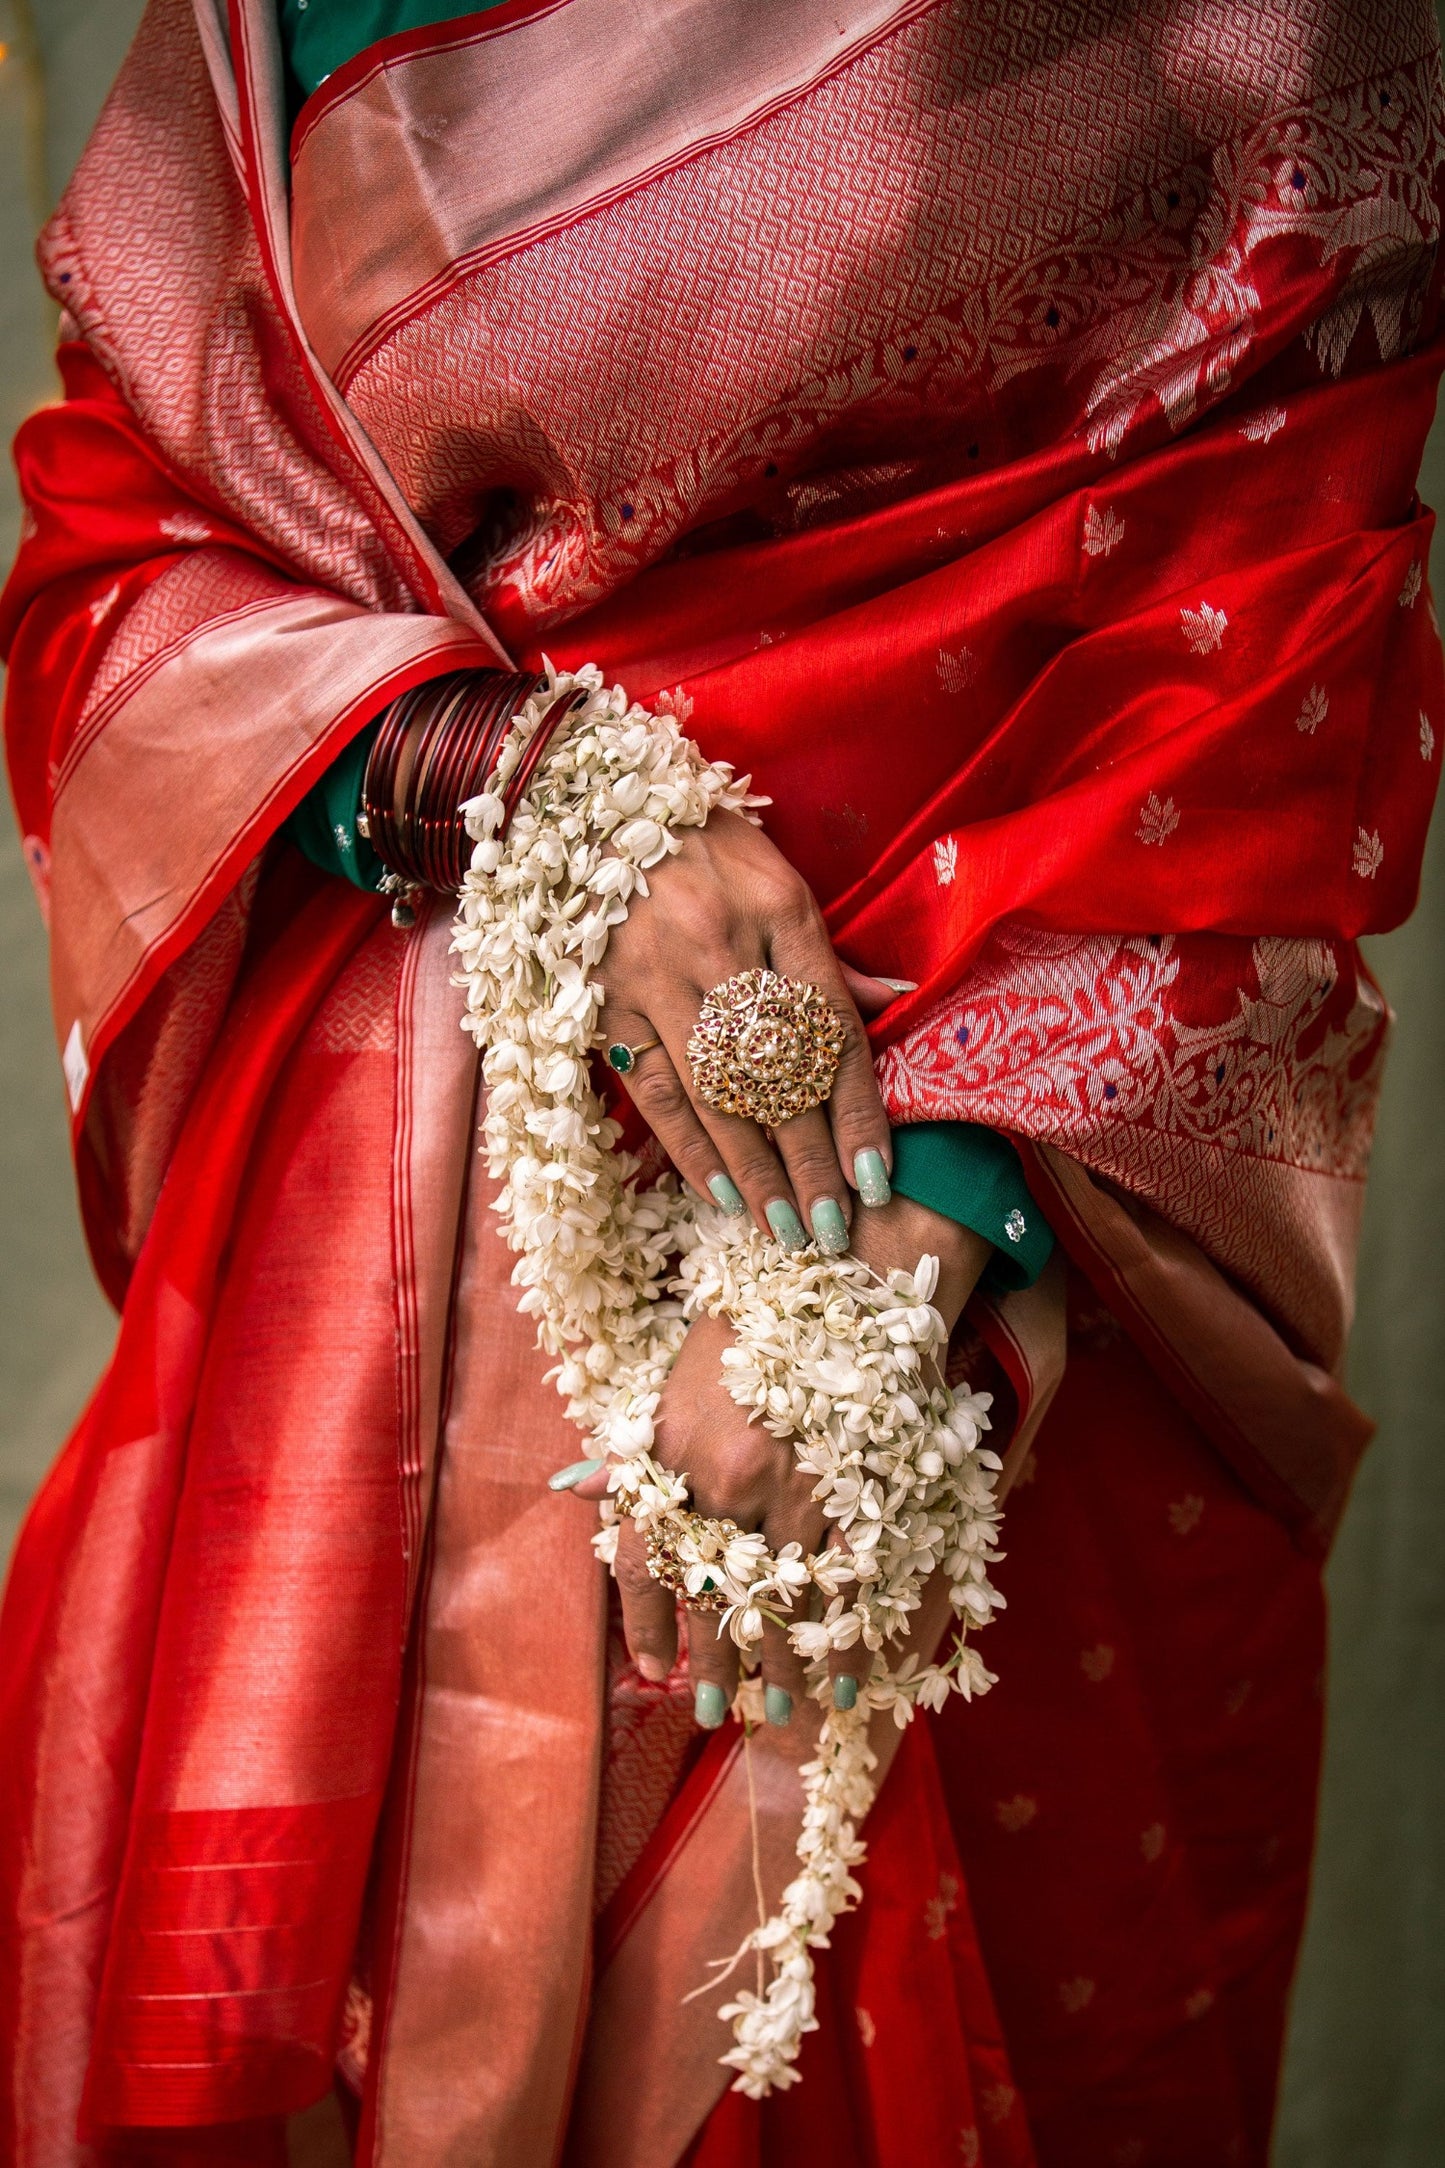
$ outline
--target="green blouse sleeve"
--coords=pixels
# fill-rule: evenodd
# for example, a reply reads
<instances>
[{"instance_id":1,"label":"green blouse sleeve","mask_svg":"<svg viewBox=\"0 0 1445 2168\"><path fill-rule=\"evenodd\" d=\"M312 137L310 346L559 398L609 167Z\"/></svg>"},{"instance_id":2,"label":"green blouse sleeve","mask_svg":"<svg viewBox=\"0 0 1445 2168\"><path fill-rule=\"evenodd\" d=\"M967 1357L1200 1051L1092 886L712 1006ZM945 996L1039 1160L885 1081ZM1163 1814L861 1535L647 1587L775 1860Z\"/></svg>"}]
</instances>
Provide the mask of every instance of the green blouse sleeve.
<instances>
[{"instance_id":1,"label":"green blouse sleeve","mask_svg":"<svg viewBox=\"0 0 1445 2168\"><path fill-rule=\"evenodd\" d=\"M359 731L290 816L285 830L307 858L327 873L341 876L362 889L376 890L385 868L357 826L367 759L379 725L379 718Z\"/></svg>"},{"instance_id":2,"label":"green blouse sleeve","mask_svg":"<svg viewBox=\"0 0 1445 2168\"><path fill-rule=\"evenodd\" d=\"M278 13L288 81L288 99L293 117L307 97L339 66L386 37L488 10L502 0L279 0Z\"/></svg>"},{"instance_id":3,"label":"green blouse sleeve","mask_svg":"<svg viewBox=\"0 0 1445 2168\"><path fill-rule=\"evenodd\" d=\"M995 1254L980 1284L998 1292L1013 1292L1034 1284L1055 1246L1053 1232L1027 1187L1017 1153L1005 1137L979 1124L953 1121L908 1124L894 1129L892 1189L968 1227L995 1245Z\"/></svg>"}]
</instances>

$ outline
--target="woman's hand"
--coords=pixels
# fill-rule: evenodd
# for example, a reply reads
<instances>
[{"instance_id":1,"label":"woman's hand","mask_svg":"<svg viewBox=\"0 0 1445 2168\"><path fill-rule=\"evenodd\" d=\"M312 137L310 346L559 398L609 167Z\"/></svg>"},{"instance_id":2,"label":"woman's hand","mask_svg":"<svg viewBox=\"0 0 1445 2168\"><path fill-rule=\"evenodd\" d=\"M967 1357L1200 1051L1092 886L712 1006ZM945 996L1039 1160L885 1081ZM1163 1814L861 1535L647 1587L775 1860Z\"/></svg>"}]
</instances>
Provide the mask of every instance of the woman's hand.
<instances>
[{"instance_id":1,"label":"woman's hand","mask_svg":"<svg viewBox=\"0 0 1445 2168\"><path fill-rule=\"evenodd\" d=\"M855 994L871 1014L897 995L899 983L866 978L838 962L809 887L758 827L735 814L722 812L685 835L680 851L648 872L649 897L633 899L626 920L613 930L599 973L605 992L604 1022L608 1040L633 1045L661 1041L641 1054L626 1089L686 1181L732 1214L750 1210L758 1227L789 1248L802 1246L809 1228L822 1249L835 1255L848 1247L854 1186L868 1206L886 1202L891 1158L888 1127ZM825 994L844 1025L845 1042L830 1100L768 1133L749 1119L720 1113L695 1096L685 1050L707 992L735 974L760 966L814 984Z\"/></svg>"},{"instance_id":2,"label":"woman's hand","mask_svg":"<svg viewBox=\"0 0 1445 2168\"><path fill-rule=\"evenodd\" d=\"M653 1452L658 1462L686 1476L695 1509L712 1516L729 1517L745 1530L761 1530L773 1551L796 1539L807 1554L822 1547L828 1526L812 1495L814 1479L799 1473L791 1445L747 1420L722 1383L721 1354L733 1336L724 1322L705 1317L692 1325L663 1392ZM908 1199L896 1198L862 1220L854 1250L881 1275L894 1268L912 1269L925 1251L940 1257L940 1279L933 1301L951 1329L992 1250L986 1239ZM628 1648L644 1677L666 1678L678 1652L676 1599L649 1574L645 1544L631 1520L623 1520L616 1563ZM719 1636L716 1615L689 1609L684 1612L698 1720L711 1729L722 1723L738 1682L738 1651L730 1638ZM764 1631L760 1662L769 1721L785 1725L805 1688L805 1670L781 1626ZM857 1650L836 1652L831 1662L835 1681L860 1675ZM575 1486L578 1497L597 1498L606 1491L605 1469Z\"/></svg>"}]
</instances>

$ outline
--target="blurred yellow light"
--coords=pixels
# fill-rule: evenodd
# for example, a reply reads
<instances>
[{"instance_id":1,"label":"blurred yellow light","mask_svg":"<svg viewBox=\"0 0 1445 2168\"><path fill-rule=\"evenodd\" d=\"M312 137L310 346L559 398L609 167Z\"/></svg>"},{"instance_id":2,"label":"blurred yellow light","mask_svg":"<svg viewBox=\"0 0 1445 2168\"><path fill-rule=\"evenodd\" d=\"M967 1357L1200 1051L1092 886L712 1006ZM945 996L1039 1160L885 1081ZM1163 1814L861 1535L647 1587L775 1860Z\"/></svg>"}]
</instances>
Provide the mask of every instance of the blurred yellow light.
<instances>
[{"instance_id":1,"label":"blurred yellow light","mask_svg":"<svg viewBox=\"0 0 1445 2168\"><path fill-rule=\"evenodd\" d=\"M0 41L0 64L3 64L8 56L9 49L8 44Z\"/></svg>"}]
</instances>

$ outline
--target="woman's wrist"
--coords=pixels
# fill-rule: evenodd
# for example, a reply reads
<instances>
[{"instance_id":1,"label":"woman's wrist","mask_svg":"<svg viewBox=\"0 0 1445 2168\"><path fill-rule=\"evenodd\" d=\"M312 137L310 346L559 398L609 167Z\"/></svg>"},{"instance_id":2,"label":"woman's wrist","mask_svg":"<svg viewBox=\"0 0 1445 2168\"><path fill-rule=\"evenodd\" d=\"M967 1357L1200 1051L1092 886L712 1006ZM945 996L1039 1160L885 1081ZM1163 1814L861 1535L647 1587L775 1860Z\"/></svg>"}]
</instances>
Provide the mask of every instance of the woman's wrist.
<instances>
[{"instance_id":1,"label":"woman's wrist","mask_svg":"<svg viewBox=\"0 0 1445 2168\"><path fill-rule=\"evenodd\" d=\"M921 1254L932 1254L939 1259L939 1283L932 1301L951 1330L993 1253L993 1244L970 1228L910 1198L895 1194L887 1204L854 1211L851 1246L854 1254L881 1274L893 1269L912 1270Z\"/></svg>"}]
</instances>

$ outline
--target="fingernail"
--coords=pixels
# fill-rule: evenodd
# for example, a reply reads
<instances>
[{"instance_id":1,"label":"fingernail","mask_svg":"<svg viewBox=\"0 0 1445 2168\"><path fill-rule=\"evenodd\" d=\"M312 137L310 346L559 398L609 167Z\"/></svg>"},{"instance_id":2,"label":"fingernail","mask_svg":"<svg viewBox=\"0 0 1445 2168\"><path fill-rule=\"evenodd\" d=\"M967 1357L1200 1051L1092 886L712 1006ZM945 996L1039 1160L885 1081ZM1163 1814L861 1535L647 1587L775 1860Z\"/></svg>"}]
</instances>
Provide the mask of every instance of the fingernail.
<instances>
[{"instance_id":1,"label":"fingernail","mask_svg":"<svg viewBox=\"0 0 1445 2168\"><path fill-rule=\"evenodd\" d=\"M839 1674L833 1678L833 1700L835 1709L842 1711L852 1710L856 1706L858 1694L858 1681L853 1675Z\"/></svg>"},{"instance_id":2,"label":"fingernail","mask_svg":"<svg viewBox=\"0 0 1445 2168\"><path fill-rule=\"evenodd\" d=\"M854 1160L854 1173L859 1195L866 1206L879 1206L889 1203L891 1196L891 1187L881 1153L872 1147L858 1153Z\"/></svg>"},{"instance_id":3,"label":"fingernail","mask_svg":"<svg viewBox=\"0 0 1445 2168\"><path fill-rule=\"evenodd\" d=\"M908 981L895 978L879 976L877 982L900 994L907 991L917 990L918 982Z\"/></svg>"},{"instance_id":4,"label":"fingernail","mask_svg":"<svg viewBox=\"0 0 1445 2168\"><path fill-rule=\"evenodd\" d=\"M779 1243L786 1250L796 1250L804 1245L806 1238L802 1223L792 1205L782 1199L776 1199L766 1205L765 1211L768 1224Z\"/></svg>"},{"instance_id":5,"label":"fingernail","mask_svg":"<svg viewBox=\"0 0 1445 2168\"><path fill-rule=\"evenodd\" d=\"M704 1729L712 1730L721 1727L727 1715L727 1701L722 1689L716 1683L705 1681L698 1683L695 1692L695 1715L697 1723Z\"/></svg>"},{"instance_id":6,"label":"fingernail","mask_svg":"<svg viewBox=\"0 0 1445 2168\"><path fill-rule=\"evenodd\" d=\"M793 1706L792 1696L785 1690L769 1683L765 1689L764 1702L766 1719L769 1724L780 1727L786 1726L790 1722Z\"/></svg>"},{"instance_id":7,"label":"fingernail","mask_svg":"<svg viewBox=\"0 0 1445 2168\"><path fill-rule=\"evenodd\" d=\"M605 1465L604 1459L599 1457L580 1460L554 1473L548 1480L548 1488L555 1492L570 1490L596 1473Z\"/></svg>"},{"instance_id":8,"label":"fingernail","mask_svg":"<svg viewBox=\"0 0 1445 2168\"><path fill-rule=\"evenodd\" d=\"M722 1211L730 1217L740 1216L745 1210L744 1199L736 1186L726 1173L720 1172L709 1179L708 1188L714 1200Z\"/></svg>"},{"instance_id":9,"label":"fingernail","mask_svg":"<svg viewBox=\"0 0 1445 2168\"><path fill-rule=\"evenodd\" d=\"M848 1228L841 1206L833 1198L824 1198L814 1203L811 1210L812 1231L820 1249L827 1255L840 1255L848 1248Z\"/></svg>"},{"instance_id":10,"label":"fingernail","mask_svg":"<svg viewBox=\"0 0 1445 2168\"><path fill-rule=\"evenodd\" d=\"M640 1653L635 1659L637 1670L643 1678L653 1683L662 1683L669 1676L669 1667L657 1657L649 1653Z\"/></svg>"}]
</instances>

